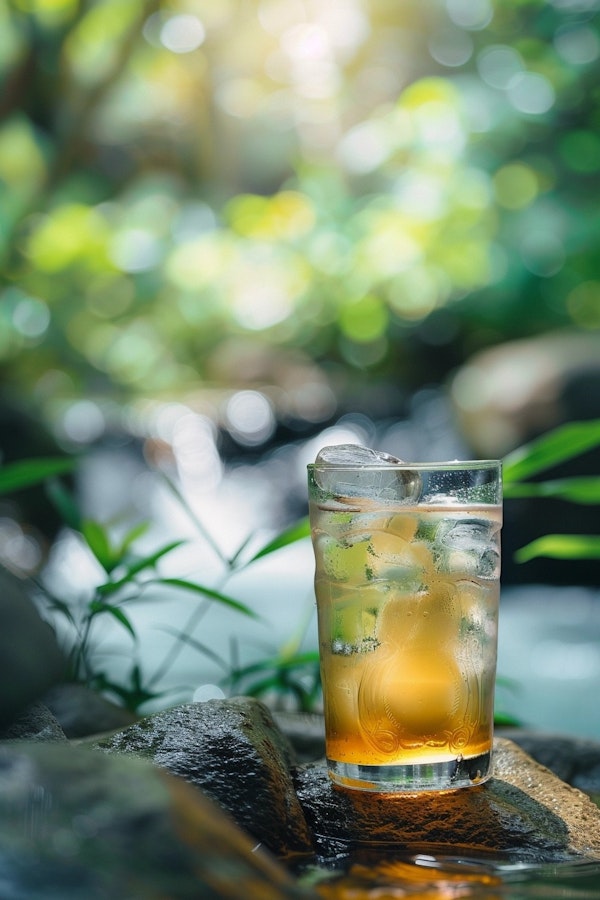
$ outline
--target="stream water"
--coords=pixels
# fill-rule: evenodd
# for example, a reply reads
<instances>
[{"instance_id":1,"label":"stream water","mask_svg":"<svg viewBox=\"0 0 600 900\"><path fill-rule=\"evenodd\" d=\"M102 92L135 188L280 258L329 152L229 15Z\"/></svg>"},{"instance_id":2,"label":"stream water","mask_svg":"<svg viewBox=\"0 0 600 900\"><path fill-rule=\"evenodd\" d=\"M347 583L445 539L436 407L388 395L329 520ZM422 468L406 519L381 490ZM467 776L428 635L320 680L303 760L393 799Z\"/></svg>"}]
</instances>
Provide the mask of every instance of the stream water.
<instances>
[{"instance_id":1,"label":"stream water","mask_svg":"<svg viewBox=\"0 0 600 900\"><path fill-rule=\"evenodd\" d=\"M538 865L516 863L490 855L470 851L453 855L438 853L432 848L424 848L419 852L404 855L366 844L360 848L340 852L335 858L316 860L297 873L301 883L313 886L325 900L395 900L400 897L410 900L495 900L596 900L600 897L600 861Z\"/></svg>"}]
</instances>

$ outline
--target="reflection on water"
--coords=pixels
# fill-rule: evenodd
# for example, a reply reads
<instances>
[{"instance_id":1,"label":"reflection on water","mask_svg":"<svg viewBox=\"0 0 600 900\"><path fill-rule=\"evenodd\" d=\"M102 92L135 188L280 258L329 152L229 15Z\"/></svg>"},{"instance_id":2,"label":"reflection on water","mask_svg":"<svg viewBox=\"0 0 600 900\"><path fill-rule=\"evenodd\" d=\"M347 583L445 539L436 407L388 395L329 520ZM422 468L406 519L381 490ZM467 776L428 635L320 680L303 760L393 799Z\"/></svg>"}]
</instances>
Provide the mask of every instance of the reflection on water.
<instances>
[{"instance_id":1,"label":"reflection on water","mask_svg":"<svg viewBox=\"0 0 600 900\"><path fill-rule=\"evenodd\" d=\"M299 874L300 881L315 888L318 894L326 900L395 900L400 897L412 900L537 900L597 900L600 896L600 861L592 860L548 865L516 864L491 854L469 851L464 854L450 855L425 848L420 852L404 855L366 845L358 849L342 852L333 859L321 859Z\"/></svg>"}]
</instances>

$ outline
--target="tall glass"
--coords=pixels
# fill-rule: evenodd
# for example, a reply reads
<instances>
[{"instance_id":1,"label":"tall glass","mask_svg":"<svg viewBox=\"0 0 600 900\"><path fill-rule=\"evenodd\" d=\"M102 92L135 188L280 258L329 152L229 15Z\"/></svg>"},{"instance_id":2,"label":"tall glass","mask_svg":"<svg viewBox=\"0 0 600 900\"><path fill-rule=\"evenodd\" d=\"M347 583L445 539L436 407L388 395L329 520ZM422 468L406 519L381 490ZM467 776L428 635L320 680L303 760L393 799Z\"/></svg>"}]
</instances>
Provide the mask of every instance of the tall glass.
<instances>
[{"instance_id":1,"label":"tall glass","mask_svg":"<svg viewBox=\"0 0 600 900\"><path fill-rule=\"evenodd\" d=\"M448 790L480 784L491 776L502 511L501 463L495 460L431 464L337 465L317 463L308 467L311 530L316 563L315 579L328 767L332 781L347 787L382 792Z\"/></svg>"}]
</instances>

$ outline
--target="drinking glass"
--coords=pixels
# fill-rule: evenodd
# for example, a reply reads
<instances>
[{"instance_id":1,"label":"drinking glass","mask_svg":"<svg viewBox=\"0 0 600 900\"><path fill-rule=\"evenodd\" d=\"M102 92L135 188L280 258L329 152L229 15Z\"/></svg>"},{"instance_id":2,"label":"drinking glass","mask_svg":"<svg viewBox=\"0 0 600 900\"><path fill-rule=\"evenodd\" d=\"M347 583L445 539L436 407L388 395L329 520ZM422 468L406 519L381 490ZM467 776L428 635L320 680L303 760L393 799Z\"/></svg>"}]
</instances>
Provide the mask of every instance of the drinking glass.
<instances>
[{"instance_id":1,"label":"drinking glass","mask_svg":"<svg viewBox=\"0 0 600 900\"><path fill-rule=\"evenodd\" d=\"M356 465L317 463L308 466L310 522L316 564L315 579L328 772L335 783L349 788L386 792L449 790L482 784L491 776L502 511L501 463L496 460L435 463L390 463L384 453L383 461Z\"/></svg>"}]
</instances>

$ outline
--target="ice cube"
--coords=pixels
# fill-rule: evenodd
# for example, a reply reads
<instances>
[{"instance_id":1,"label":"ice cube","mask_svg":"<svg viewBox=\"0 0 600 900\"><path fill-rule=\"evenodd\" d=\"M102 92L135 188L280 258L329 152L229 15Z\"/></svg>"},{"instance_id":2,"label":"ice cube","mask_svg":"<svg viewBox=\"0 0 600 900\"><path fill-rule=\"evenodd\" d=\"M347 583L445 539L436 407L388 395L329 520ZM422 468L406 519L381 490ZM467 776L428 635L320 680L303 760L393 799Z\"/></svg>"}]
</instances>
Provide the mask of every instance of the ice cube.
<instances>
[{"instance_id":1,"label":"ice cube","mask_svg":"<svg viewBox=\"0 0 600 900\"><path fill-rule=\"evenodd\" d=\"M497 576L499 568L499 550L493 520L468 518L458 521L441 522L438 527L435 544L439 552L439 561L440 571L451 572L462 572L484 578L493 578Z\"/></svg>"},{"instance_id":2,"label":"ice cube","mask_svg":"<svg viewBox=\"0 0 600 900\"><path fill-rule=\"evenodd\" d=\"M393 465L402 464L403 461L389 454L358 445L350 444L324 446L318 453L315 461L315 465L349 466L385 465L389 464Z\"/></svg>"},{"instance_id":3,"label":"ice cube","mask_svg":"<svg viewBox=\"0 0 600 900\"><path fill-rule=\"evenodd\" d=\"M357 497L405 503L418 501L421 491L422 485L419 473L411 469L397 468L406 465L404 461L384 452L353 444L328 445L320 450L315 461L315 480L321 489L338 498Z\"/></svg>"}]
</instances>

